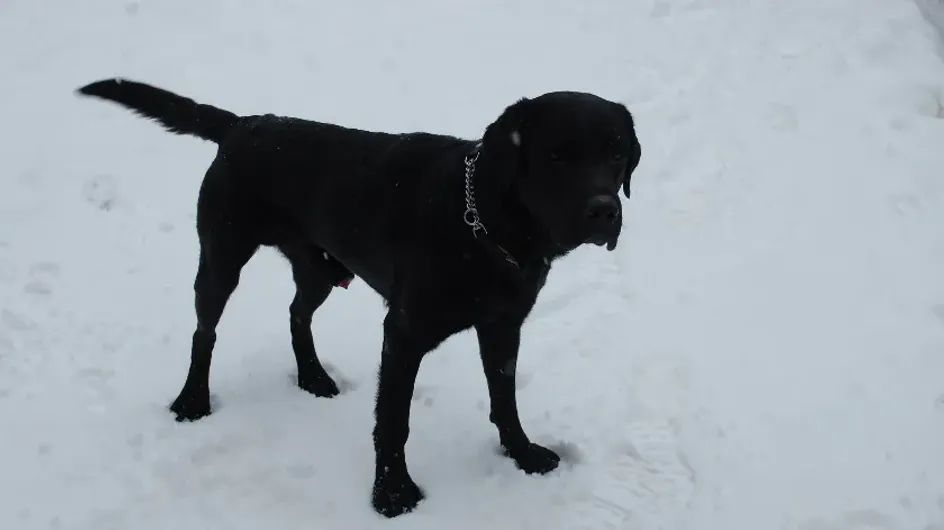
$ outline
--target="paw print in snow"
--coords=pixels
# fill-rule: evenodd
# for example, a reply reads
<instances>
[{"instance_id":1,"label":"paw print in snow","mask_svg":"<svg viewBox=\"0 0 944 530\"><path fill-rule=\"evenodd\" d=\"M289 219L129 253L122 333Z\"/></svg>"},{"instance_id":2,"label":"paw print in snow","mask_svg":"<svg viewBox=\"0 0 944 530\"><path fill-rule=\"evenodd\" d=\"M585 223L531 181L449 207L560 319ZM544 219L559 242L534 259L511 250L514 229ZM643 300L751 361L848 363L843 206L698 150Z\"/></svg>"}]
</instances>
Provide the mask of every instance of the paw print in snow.
<instances>
[{"instance_id":1,"label":"paw print in snow","mask_svg":"<svg viewBox=\"0 0 944 530\"><path fill-rule=\"evenodd\" d=\"M666 17L671 14L672 10L672 6L668 1L658 0L653 3L650 15L653 18L662 18Z\"/></svg>"},{"instance_id":2,"label":"paw print in snow","mask_svg":"<svg viewBox=\"0 0 944 530\"><path fill-rule=\"evenodd\" d=\"M114 177L107 175L99 175L89 179L83 184L82 193L85 200L100 210L108 212L120 205L118 190L117 181Z\"/></svg>"},{"instance_id":3,"label":"paw print in snow","mask_svg":"<svg viewBox=\"0 0 944 530\"><path fill-rule=\"evenodd\" d=\"M24 285L24 292L35 295L46 295L51 294L52 291L50 286L46 283L42 281L37 280L33 280Z\"/></svg>"},{"instance_id":4,"label":"paw print in snow","mask_svg":"<svg viewBox=\"0 0 944 530\"><path fill-rule=\"evenodd\" d=\"M789 105L774 102L768 104L767 117L771 127L775 130L782 132L791 132L797 130L799 123L798 115L796 109Z\"/></svg>"},{"instance_id":5,"label":"paw print in snow","mask_svg":"<svg viewBox=\"0 0 944 530\"><path fill-rule=\"evenodd\" d=\"M935 304L931 310L935 317L939 320L942 325L944 325L944 304Z\"/></svg>"},{"instance_id":6,"label":"paw print in snow","mask_svg":"<svg viewBox=\"0 0 944 530\"><path fill-rule=\"evenodd\" d=\"M48 281L59 277L60 270L59 265L51 262L39 262L31 265L29 272L31 280L26 283L23 288L24 292L35 295L46 295L51 294L52 289Z\"/></svg>"},{"instance_id":7,"label":"paw print in snow","mask_svg":"<svg viewBox=\"0 0 944 530\"><path fill-rule=\"evenodd\" d=\"M435 387L424 385L416 385L412 398L412 402L422 402L423 405L427 407L432 407L435 402L434 396L435 392Z\"/></svg>"},{"instance_id":8,"label":"paw print in snow","mask_svg":"<svg viewBox=\"0 0 944 530\"><path fill-rule=\"evenodd\" d=\"M35 322L33 321L26 315L12 311L4 307L0 313L0 322L8 329L18 331L28 330L35 327Z\"/></svg>"}]
</instances>

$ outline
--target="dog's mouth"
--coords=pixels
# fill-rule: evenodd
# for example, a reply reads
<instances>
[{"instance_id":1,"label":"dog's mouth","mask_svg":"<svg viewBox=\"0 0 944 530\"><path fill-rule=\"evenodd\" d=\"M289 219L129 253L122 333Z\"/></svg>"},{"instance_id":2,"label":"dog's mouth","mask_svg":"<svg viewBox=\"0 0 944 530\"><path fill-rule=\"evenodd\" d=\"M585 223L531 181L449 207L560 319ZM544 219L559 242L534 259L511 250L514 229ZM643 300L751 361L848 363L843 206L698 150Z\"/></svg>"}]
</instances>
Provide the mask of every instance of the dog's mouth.
<instances>
[{"instance_id":1,"label":"dog's mouth","mask_svg":"<svg viewBox=\"0 0 944 530\"><path fill-rule=\"evenodd\" d=\"M605 245L608 251L612 251L617 247L618 233L612 234L595 234L589 237L585 242L601 247Z\"/></svg>"}]
</instances>

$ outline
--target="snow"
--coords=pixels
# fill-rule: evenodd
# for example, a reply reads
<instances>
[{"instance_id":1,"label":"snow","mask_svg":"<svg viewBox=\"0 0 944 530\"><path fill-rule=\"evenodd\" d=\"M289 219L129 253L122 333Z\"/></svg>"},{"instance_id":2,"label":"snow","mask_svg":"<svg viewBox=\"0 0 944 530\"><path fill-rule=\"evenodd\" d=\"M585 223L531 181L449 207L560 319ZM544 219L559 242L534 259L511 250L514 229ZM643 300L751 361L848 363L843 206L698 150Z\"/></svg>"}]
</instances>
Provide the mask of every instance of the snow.
<instances>
[{"instance_id":1,"label":"snow","mask_svg":"<svg viewBox=\"0 0 944 530\"><path fill-rule=\"evenodd\" d=\"M135 1L6 0L0 8L0 161L0 529L409 529L944 530L944 118L944 71L940 37L924 17L933 2L901 0L734 0L361 2ZM73 89L90 81L117 75L146 81L240 113L274 112L387 131L429 130L475 138L510 101L556 89L586 90L627 103L637 118L643 153L618 250L582 249L556 265L524 334L519 370L521 418L533 439L560 448L566 461L552 476L528 477L496 453L497 435L487 419L487 393L471 332L449 339L421 368L408 448L410 470L429 495L416 512L387 521L370 510L372 409L384 306L360 281L334 294L314 318L315 341L345 392L334 400L317 399L294 387L287 310L294 291L287 265L270 250L251 261L222 319L211 378L216 412L200 422L178 425L166 409L185 377L193 327L192 286L197 250L192 218L201 175L215 152L212 144L170 134L118 107L74 97Z\"/></svg>"},{"instance_id":2,"label":"snow","mask_svg":"<svg viewBox=\"0 0 944 530\"><path fill-rule=\"evenodd\" d=\"M916 0L917 3L921 11L932 25L944 36L944 0Z\"/></svg>"}]
</instances>

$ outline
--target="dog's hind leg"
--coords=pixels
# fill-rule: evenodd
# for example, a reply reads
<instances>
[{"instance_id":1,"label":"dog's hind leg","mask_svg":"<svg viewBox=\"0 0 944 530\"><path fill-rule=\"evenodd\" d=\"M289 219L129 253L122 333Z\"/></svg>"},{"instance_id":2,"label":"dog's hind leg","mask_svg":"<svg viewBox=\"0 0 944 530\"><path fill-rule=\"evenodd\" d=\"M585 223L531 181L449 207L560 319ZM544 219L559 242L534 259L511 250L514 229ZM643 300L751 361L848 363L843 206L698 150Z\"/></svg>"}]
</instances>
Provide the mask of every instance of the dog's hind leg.
<instances>
[{"instance_id":1,"label":"dog's hind leg","mask_svg":"<svg viewBox=\"0 0 944 530\"><path fill-rule=\"evenodd\" d=\"M335 382L326 371L320 361L315 350L311 328L313 313L324 303L334 286L350 280L353 276L344 266L316 247L305 243L298 243L289 245L280 245L279 249L290 261L296 286L296 294L289 308L292 345L297 364L297 383L300 388L319 397L332 397L339 394L339 390Z\"/></svg>"},{"instance_id":2,"label":"dog's hind leg","mask_svg":"<svg viewBox=\"0 0 944 530\"><path fill-rule=\"evenodd\" d=\"M211 414L209 390L209 375L212 353L216 339L216 329L228 300L238 284L241 270L259 247L254 239L242 237L232 231L212 233L212 238L202 233L200 239L201 244L198 270L194 285L197 326L192 339L191 361L187 377L182 389L170 408L178 421L192 421Z\"/></svg>"}]
</instances>

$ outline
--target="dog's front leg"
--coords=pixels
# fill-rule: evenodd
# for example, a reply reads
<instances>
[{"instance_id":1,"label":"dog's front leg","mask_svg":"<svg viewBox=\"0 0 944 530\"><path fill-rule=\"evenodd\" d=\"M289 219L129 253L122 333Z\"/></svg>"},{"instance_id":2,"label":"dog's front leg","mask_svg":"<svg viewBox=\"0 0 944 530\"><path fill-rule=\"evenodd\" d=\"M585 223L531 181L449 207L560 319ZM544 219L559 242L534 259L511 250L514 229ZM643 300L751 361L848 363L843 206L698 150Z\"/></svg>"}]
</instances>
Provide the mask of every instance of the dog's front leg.
<instances>
[{"instance_id":1,"label":"dog's front leg","mask_svg":"<svg viewBox=\"0 0 944 530\"><path fill-rule=\"evenodd\" d=\"M387 517L394 517L413 510L424 497L424 493L411 478L406 467L404 448L408 438L411 402L418 370L423 357L437 342L409 328L402 322L395 311L391 310L384 322L384 336L375 412L375 426L373 434L375 453L375 477L372 494L372 503L375 511Z\"/></svg>"},{"instance_id":2,"label":"dog's front leg","mask_svg":"<svg viewBox=\"0 0 944 530\"><path fill-rule=\"evenodd\" d=\"M498 429L501 444L507 456L513 459L518 467L527 473L548 473L558 466L560 458L554 451L531 442L521 425L517 408L515 383L517 358L520 342L520 334L523 321L519 319L506 319L475 326L480 347L480 353L487 382L490 399L490 420Z\"/></svg>"}]
</instances>

